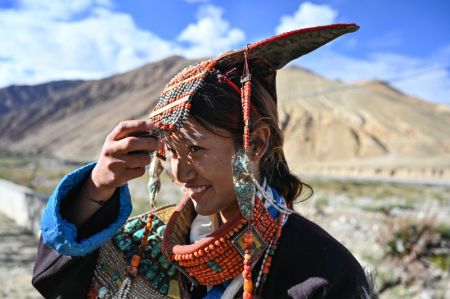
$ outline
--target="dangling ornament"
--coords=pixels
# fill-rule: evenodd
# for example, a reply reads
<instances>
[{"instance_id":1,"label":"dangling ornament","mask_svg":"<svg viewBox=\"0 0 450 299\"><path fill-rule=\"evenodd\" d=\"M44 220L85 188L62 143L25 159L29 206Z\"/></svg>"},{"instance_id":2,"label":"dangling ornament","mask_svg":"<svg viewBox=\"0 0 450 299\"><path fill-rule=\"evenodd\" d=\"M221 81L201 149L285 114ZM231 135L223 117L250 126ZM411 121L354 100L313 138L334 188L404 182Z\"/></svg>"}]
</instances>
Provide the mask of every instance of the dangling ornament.
<instances>
[{"instance_id":1,"label":"dangling ornament","mask_svg":"<svg viewBox=\"0 0 450 299\"><path fill-rule=\"evenodd\" d=\"M256 189L253 183L251 170L249 158L243 151L238 151L233 157L232 162L233 176L233 180L240 211L243 217L250 221L252 218L253 209L255 200Z\"/></svg>"},{"instance_id":2,"label":"dangling ornament","mask_svg":"<svg viewBox=\"0 0 450 299\"><path fill-rule=\"evenodd\" d=\"M124 280L118 292L115 297L120 298L127 298L132 283L138 272L138 271L144 251L148 243L149 237L148 239L152 226L152 222L154 217L153 212L156 206L156 198L161 186L160 179L160 174L162 170L158 156L158 151L151 152L151 160L150 165L148 169L149 178L148 187L150 207L150 211L148 215L147 221L141 242L136 253L132 257L127 268L127 276Z\"/></svg>"}]
</instances>

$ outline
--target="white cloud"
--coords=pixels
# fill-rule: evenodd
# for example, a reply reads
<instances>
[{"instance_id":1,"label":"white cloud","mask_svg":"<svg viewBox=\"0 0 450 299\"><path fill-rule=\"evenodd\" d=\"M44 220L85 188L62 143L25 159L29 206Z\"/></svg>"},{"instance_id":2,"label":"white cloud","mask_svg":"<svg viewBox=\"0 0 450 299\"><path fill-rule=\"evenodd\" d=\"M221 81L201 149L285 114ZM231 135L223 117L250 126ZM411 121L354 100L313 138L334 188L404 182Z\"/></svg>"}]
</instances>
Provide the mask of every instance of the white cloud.
<instances>
[{"instance_id":1,"label":"white cloud","mask_svg":"<svg viewBox=\"0 0 450 299\"><path fill-rule=\"evenodd\" d=\"M195 57L220 54L244 39L244 33L240 30L232 27L222 16L222 10L214 6L201 6L196 23L190 24L180 33L178 41L165 40L151 32L138 28L130 15L114 11L109 0L75 0L71 1L21 0L14 8L0 10L0 39L2 43L0 50L0 86L15 84L33 84L62 79L95 79L132 69L149 62L158 60L173 54Z\"/></svg>"},{"instance_id":2,"label":"white cloud","mask_svg":"<svg viewBox=\"0 0 450 299\"><path fill-rule=\"evenodd\" d=\"M104 0L48 1L42 0L23 0L17 8L0 11L0 40L4 41L0 50L0 86L11 84L30 84L44 82L52 80L82 78L86 79L97 78L124 71L134 68L150 61L156 60L179 51L173 43L161 39L153 33L139 29L129 15L111 11L109 2ZM83 13L85 17L77 17Z\"/></svg>"},{"instance_id":3,"label":"white cloud","mask_svg":"<svg viewBox=\"0 0 450 299\"><path fill-rule=\"evenodd\" d=\"M294 63L302 66L330 79L338 79L348 81L378 79L387 81L395 87L408 94L430 101L450 104L450 74L449 69L442 69L442 66L450 66L450 44L440 49L426 58L420 58L389 52L388 48L400 45L403 41L401 33L396 31L392 31L370 41L366 45L371 49L378 49L378 52L369 52L365 58L357 58L342 54L336 50L336 44L332 43L300 59ZM304 1L293 15L281 17L280 22L276 29L277 33L284 32L300 28L330 24L336 21L338 11L327 5L317 5ZM354 50L360 44L356 36L347 36L339 42L340 49Z\"/></svg>"},{"instance_id":4,"label":"white cloud","mask_svg":"<svg viewBox=\"0 0 450 299\"><path fill-rule=\"evenodd\" d=\"M299 7L297 11L292 15L282 16L279 24L276 28L276 33L281 33L301 28L323 25L327 25L335 22L338 12L329 6L327 5L318 5L308 2L303 2Z\"/></svg>"},{"instance_id":5,"label":"white cloud","mask_svg":"<svg viewBox=\"0 0 450 299\"><path fill-rule=\"evenodd\" d=\"M178 41L190 44L187 48L183 50L183 54L189 57L200 57L216 55L228 50L246 39L243 31L237 28L232 28L228 22L222 16L223 12L221 8L210 5L200 7L200 9L197 17L197 22L189 25L182 31L178 37Z\"/></svg>"},{"instance_id":6,"label":"white cloud","mask_svg":"<svg viewBox=\"0 0 450 299\"><path fill-rule=\"evenodd\" d=\"M393 86L406 93L433 102L450 103L450 73L448 69L442 69L443 63L450 60L450 45L425 58L419 58L387 52L379 52L370 54L367 58L355 58L338 53L331 47L323 48L298 60L296 63L330 79L340 79L348 82L356 80L367 79L378 79L389 81Z\"/></svg>"}]
</instances>

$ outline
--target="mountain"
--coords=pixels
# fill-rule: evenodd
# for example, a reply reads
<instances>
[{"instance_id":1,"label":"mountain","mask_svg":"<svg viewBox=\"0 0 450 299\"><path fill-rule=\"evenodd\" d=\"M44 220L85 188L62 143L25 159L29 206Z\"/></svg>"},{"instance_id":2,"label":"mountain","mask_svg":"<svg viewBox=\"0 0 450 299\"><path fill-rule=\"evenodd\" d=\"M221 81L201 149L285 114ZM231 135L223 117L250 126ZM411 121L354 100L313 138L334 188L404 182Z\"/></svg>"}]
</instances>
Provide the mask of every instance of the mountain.
<instances>
[{"instance_id":1,"label":"mountain","mask_svg":"<svg viewBox=\"0 0 450 299\"><path fill-rule=\"evenodd\" d=\"M362 81L349 84L334 80L328 80L309 71L296 67L288 67L278 73L277 84L280 124L285 133L285 152L292 169L299 173L315 173L450 178L450 109L444 105L435 105L407 95L380 81ZM11 86L0 90L0 148L6 150L48 153L64 159L88 161L96 158L106 135L121 120L144 117L150 110L163 87L173 76L185 66L194 62L178 56L174 56L125 73L100 80L86 81L62 81L30 86Z\"/></svg>"},{"instance_id":2,"label":"mountain","mask_svg":"<svg viewBox=\"0 0 450 299\"><path fill-rule=\"evenodd\" d=\"M450 177L450 114L448 109L407 95L380 81L366 81L347 84L337 81L331 81L300 69L293 68L280 71L277 80L280 103L280 123L285 133L285 150L288 159L298 172L396 176L421 177Z\"/></svg>"},{"instance_id":3,"label":"mountain","mask_svg":"<svg viewBox=\"0 0 450 299\"><path fill-rule=\"evenodd\" d=\"M68 82L62 83L56 82L34 86L8 87L0 90L0 106L5 108L0 113L0 147L7 150L43 153L50 153L60 158L85 161L93 160L98 154L105 137L112 128L122 120L142 117L148 114L164 85L180 70L185 66L194 62L180 57L172 57L158 62L146 65L133 71L100 80ZM1 104L2 103L18 102L23 104Z\"/></svg>"}]
</instances>

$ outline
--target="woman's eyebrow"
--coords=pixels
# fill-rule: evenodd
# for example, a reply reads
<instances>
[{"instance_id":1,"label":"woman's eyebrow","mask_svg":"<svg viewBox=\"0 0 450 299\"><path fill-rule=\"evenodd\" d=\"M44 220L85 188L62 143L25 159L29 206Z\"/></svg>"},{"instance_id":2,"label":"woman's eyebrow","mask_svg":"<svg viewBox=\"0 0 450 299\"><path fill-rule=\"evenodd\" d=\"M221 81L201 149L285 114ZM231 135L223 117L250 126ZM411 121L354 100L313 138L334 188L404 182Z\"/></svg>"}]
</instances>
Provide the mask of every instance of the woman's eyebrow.
<instances>
[{"instance_id":1,"label":"woman's eyebrow","mask_svg":"<svg viewBox=\"0 0 450 299\"><path fill-rule=\"evenodd\" d=\"M180 138L181 141L190 142L197 142L201 141L205 139L201 134L195 133L194 133L187 135L183 134Z\"/></svg>"}]
</instances>

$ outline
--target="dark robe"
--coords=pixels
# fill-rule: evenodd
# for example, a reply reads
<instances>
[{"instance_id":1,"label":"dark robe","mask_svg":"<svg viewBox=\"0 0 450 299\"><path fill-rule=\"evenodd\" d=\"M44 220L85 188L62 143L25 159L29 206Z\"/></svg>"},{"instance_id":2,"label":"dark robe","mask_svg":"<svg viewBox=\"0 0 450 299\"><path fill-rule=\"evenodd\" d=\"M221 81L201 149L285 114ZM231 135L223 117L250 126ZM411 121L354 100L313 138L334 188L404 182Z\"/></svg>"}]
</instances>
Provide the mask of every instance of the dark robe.
<instances>
[{"instance_id":1,"label":"dark robe","mask_svg":"<svg viewBox=\"0 0 450 299\"><path fill-rule=\"evenodd\" d=\"M309 299L318 298L363 298L364 290L369 291L366 278L363 269L347 249L316 224L297 214L291 214L284 226L277 250L273 257L272 264L267 281L264 285L261 296L268 299L295 298ZM32 282L45 298L85 298L93 273L98 253L98 249L85 257L75 257L63 256L43 244L41 239L39 244L38 255L34 270ZM120 202L116 199L110 201L103 207L86 223L79 230L79 240L101 230L113 222L117 215ZM200 298L206 294L206 287L196 287L192 294L192 298ZM259 270L260 262L254 268ZM253 277L257 276L254 270Z\"/></svg>"}]
</instances>

